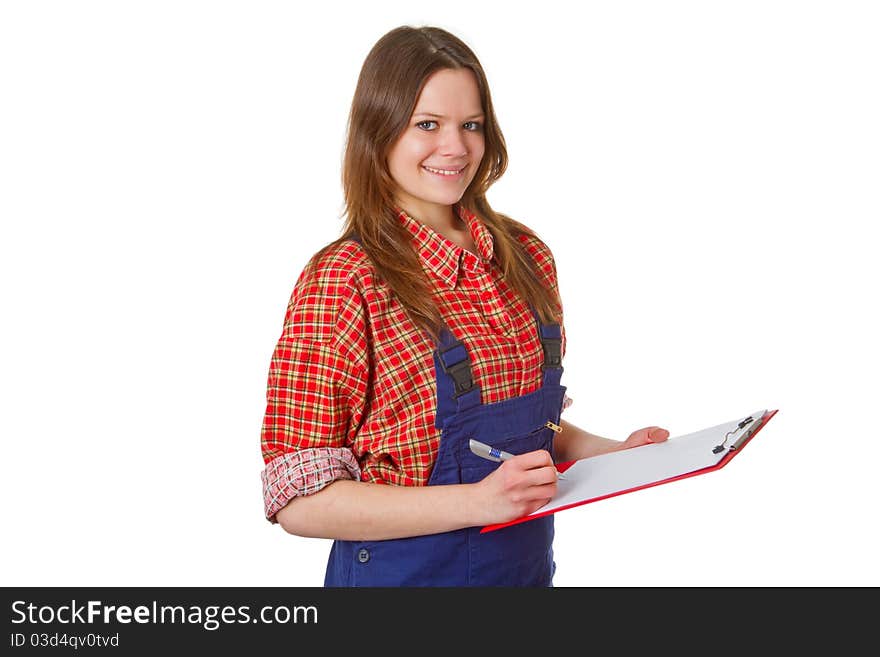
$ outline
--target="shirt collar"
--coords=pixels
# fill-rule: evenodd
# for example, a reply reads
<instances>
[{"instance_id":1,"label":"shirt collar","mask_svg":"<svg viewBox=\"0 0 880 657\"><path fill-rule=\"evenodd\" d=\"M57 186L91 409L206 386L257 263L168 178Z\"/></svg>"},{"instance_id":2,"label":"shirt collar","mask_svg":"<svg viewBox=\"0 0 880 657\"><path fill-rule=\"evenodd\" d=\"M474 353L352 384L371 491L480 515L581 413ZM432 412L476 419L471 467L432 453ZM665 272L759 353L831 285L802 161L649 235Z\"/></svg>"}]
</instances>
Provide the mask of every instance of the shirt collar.
<instances>
[{"instance_id":1,"label":"shirt collar","mask_svg":"<svg viewBox=\"0 0 880 657\"><path fill-rule=\"evenodd\" d=\"M448 289L454 289L457 283L462 269L472 272L477 271L487 271L494 254L494 241L490 232L475 214L457 204L458 214L468 227L479 254L474 254L441 235L428 226L410 217L404 210L397 208L399 218L412 236L412 241L424 268L434 273L442 284Z\"/></svg>"}]
</instances>

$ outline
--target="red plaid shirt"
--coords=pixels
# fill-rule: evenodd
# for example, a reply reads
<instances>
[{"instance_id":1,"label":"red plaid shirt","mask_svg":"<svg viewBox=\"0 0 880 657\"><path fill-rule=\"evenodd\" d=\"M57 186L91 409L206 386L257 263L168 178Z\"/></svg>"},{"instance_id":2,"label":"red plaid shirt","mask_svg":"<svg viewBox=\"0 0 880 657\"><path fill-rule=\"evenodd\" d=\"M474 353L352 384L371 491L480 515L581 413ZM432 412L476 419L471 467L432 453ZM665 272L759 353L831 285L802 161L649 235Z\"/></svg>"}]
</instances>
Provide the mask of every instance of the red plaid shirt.
<instances>
[{"instance_id":1,"label":"red plaid shirt","mask_svg":"<svg viewBox=\"0 0 880 657\"><path fill-rule=\"evenodd\" d=\"M436 390L433 355L436 345L411 321L386 285L378 280L364 249L353 240L337 245L303 270L290 297L282 334L271 358L261 445L265 466L262 476L266 518L270 519L294 497L313 493L340 478L410 486L427 485L438 450L441 432L435 428ZM493 238L479 218L459 206L459 215L468 226L479 254L471 253L400 211L399 218L409 231L447 326L469 351L475 382L480 386L482 403L492 403L529 393L541 387L543 352L530 306L505 284L493 256ZM521 240L536 262L545 285L559 295L552 251L536 236L523 236ZM564 327L561 352L565 353Z\"/></svg>"}]
</instances>

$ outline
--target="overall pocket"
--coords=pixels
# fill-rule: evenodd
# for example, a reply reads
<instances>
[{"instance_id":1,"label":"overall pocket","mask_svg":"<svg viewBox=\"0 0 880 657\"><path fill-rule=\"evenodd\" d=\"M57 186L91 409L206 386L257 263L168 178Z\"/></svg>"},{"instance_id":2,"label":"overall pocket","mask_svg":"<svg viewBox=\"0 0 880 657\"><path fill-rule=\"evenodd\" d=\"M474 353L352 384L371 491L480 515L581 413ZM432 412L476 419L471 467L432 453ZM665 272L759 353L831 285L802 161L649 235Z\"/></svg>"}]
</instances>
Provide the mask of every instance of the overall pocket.
<instances>
[{"instance_id":1,"label":"overall pocket","mask_svg":"<svg viewBox=\"0 0 880 657\"><path fill-rule=\"evenodd\" d=\"M553 456L553 437L562 429L550 420L545 420L542 424L533 427L525 432L500 438L484 435L466 435L461 448L460 461L461 483L474 483L483 479L500 466L499 462L482 457L472 452L469 447L469 442L471 438L481 442L496 450L506 452L514 456L542 449L547 451Z\"/></svg>"}]
</instances>

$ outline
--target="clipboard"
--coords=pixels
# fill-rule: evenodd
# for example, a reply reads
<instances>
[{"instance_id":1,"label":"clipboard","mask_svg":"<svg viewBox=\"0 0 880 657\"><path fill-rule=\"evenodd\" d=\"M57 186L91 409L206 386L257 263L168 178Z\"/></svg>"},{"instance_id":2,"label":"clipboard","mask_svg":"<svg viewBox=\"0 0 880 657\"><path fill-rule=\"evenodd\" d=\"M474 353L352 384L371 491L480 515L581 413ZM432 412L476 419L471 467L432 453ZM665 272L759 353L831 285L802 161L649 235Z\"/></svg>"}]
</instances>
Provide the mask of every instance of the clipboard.
<instances>
[{"instance_id":1,"label":"clipboard","mask_svg":"<svg viewBox=\"0 0 880 657\"><path fill-rule=\"evenodd\" d=\"M733 460L778 411L764 409L721 424L688 434L670 438L661 443L654 443L557 465L557 469L566 472L566 479L558 482L556 496L541 508L530 514L508 522L488 525L481 529L481 534L555 513L570 508L720 469Z\"/></svg>"}]
</instances>

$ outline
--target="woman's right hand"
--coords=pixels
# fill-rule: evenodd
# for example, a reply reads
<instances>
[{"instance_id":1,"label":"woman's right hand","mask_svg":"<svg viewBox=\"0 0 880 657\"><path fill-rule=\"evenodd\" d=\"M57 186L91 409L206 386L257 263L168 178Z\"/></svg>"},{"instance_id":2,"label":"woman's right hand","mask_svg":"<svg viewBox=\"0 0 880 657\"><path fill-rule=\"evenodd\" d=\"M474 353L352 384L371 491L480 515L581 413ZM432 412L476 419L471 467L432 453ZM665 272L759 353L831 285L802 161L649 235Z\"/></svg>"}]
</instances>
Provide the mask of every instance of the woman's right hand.
<instances>
[{"instance_id":1,"label":"woman's right hand","mask_svg":"<svg viewBox=\"0 0 880 657\"><path fill-rule=\"evenodd\" d=\"M529 514L549 502L556 493L557 487L557 470L548 450L541 449L515 456L501 463L499 467L475 485L477 524L483 525L507 522Z\"/></svg>"}]
</instances>

